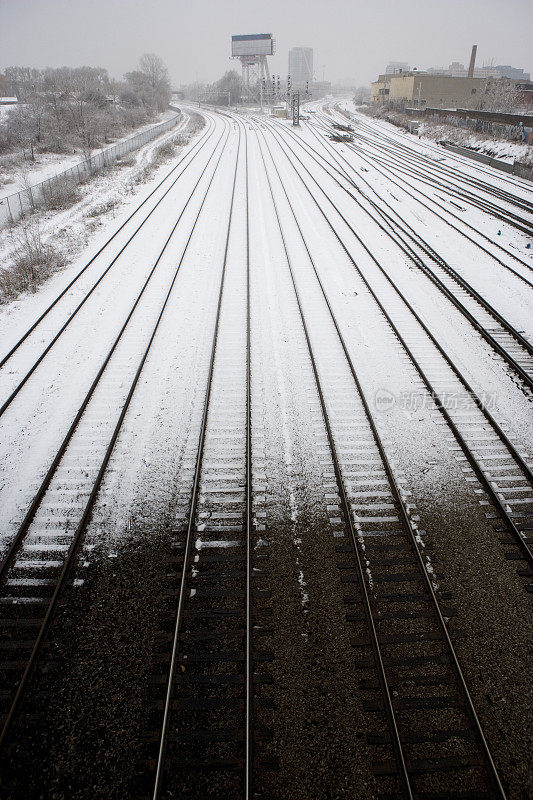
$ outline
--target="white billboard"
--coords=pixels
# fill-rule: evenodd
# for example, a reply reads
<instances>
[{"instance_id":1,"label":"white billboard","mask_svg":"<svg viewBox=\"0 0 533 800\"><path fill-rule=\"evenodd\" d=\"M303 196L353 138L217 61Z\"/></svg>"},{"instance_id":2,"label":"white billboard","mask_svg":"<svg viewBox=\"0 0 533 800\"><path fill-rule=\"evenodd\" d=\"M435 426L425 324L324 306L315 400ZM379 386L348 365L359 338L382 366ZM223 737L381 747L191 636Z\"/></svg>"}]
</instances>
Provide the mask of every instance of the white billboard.
<instances>
[{"instance_id":1,"label":"white billboard","mask_svg":"<svg viewBox=\"0 0 533 800\"><path fill-rule=\"evenodd\" d=\"M238 35L232 36L232 57L249 56L267 56L273 54L273 41L272 34L252 34L248 35Z\"/></svg>"}]
</instances>

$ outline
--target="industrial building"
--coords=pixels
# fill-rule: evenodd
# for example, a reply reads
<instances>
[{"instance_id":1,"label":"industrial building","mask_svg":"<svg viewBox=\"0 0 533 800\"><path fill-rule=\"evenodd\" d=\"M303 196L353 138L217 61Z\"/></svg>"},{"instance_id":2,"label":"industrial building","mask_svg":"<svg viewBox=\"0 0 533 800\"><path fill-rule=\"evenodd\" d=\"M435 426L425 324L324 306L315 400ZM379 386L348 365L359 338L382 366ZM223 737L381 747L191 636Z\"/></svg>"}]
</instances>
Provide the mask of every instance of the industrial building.
<instances>
[{"instance_id":1,"label":"industrial building","mask_svg":"<svg viewBox=\"0 0 533 800\"><path fill-rule=\"evenodd\" d=\"M306 47L296 47L289 50L288 67L288 74L291 79L292 87L304 87L313 81L313 49Z\"/></svg>"},{"instance_id":2,"label":"industrial building","mask_svg":"<svg viewBox=\"0 0 533 800\"><path fill-rule=\"evenodd\" d=\"M405 104L417 108L464 108L477 109L482 108L484 95L493 89L497 81L510 88L518 87L517 76L526 75L524 71L509 67L497 67L475 69L477 46L473 45L469 67L466 71L462 64L455 62L451 64L448 71L433 70L421 71L415 69L406 71L401 69L393 73L387 72L379 76L377 81L371 83L371 100L372 104L391 103ZM502 73L515 73L512 77Z\"/></svg>"},{"instance_id":3,"label":"industrial building","mask_svg":"<svg viewBox=\"0 0 533 800\"><path fill-rule=\"evenodd\" d=\"M491 91L497 83L519 91L525 104L529 84L509 79L466 77L430 74L416 71L392 75L382 74L371 85L371 102L375 104L390 103L400 103L417 108L466 108L477 109L482 108L485 94Z\"/></svg>"},{"instance_id":4,"label":"industrial building","mask_svg":"<svg viewBox=\"0 0 533 800\"><path fill-rule=\"evenodd\" d=\"M403 102L421 108L428 106L440 108L471 107L477 106L487 84L487 79L481 78L457 77L441 75L430 75L426 73L413 71L391 75L380 75L377 81L371 84L371 103L396 102Z\"/></svg>"}]
</instances>

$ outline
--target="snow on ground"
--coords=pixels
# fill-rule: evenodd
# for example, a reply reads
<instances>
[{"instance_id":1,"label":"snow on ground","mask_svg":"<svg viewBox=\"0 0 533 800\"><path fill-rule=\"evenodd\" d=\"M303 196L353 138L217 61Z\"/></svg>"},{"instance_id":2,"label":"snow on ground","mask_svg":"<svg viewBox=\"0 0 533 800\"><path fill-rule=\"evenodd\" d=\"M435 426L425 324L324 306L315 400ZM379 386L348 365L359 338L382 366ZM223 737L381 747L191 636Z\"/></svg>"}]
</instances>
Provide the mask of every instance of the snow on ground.
<instances>
[{"instance_id":1,"label":"snow on ground","mask_svg":"<svg viewBox=\"0 0 533 800\"><path fill-rule=\"evenodd\" d=\"M205 167L210 171L222 136L231 135L222 167L226 178L217 178L204 213L201 258L205 263L216 231L219 238L225 212L217 211L217 193L224 199L231 177L231 157L236 151L236 123L229 127L222 118L205 112L213 131L207 147L183 176L108 275L101 282L68 331L20 393L3 419L5 438L4 491L8 493L4 521L13 525L65 430L64 421L70 420L149 272L180 208ZM496 414L505 419L517 441L527 444L529 400L509 379L508 371L461 316L418 271L409 270L400 252L380 232L371 217L355 209L353 200L306 154L297 149L300 158L349 220L353 220L361 237L412 303L465 375L480 393L485 390L496 396ZM310 127L305 126L295 134L290 125L261 119L260 129L246 125L251 138L266 135L303 225L304 231L345 327L372 364L380 364L383 388L397 395L407 391L413 376L398 377L393 368L395 350L374 304L288 160L282 147L295 146L294 135L316 149L318 145ZM97 249L168 170L162 167L148 184L134 189L127 201L93 233L86 248L68 268L56 274L33 295L25 296L0 311L0 330L6 351ZM432 214L405 197L403 215L426 236L435 232L435 247L442 245L446 257L454 259L483 293L503 294L503 311L531 335L524 290L514 277L469 254L467 266L460 263L465 243L443 225L437 234ZM135 218L79 280L1 375L4 400L17 385L34 358L126 242L134 227ZM88 211L121 193L132 176L115 171L92 184L91 196L70 210L46 217L42 225L48 237L69 226L82 232ZM198 298L187 308L187 295L196 291L191 262L179 283L182 293L173 318L180 321L181 343L186 349L175 359L184 365L185 384L194 379L185 331L191 334L190 357L196 358L193 344L203 333L202 325L193 337L191 325L197 320ZM309 178L304 179L339 235L385 304L392 302L373 261L347 230ZM194 201L173 237L147 298L148 319L152 315L187 235L198 201ZM307 257L293 225L288 243L300 271ZM162 354L148 361L165 384L169 361ZM134 493L139 465L135 457L127 461L131 474L126 482ZM139 152L133 172L146 162L158 141ZM261 222L266 232L272 231L276 219L262 210ZM379 193L387 187L385 177L367 174ZM141 418L147 400L135 400L136 416ZM421 454L427 451L427 442L409 439ZM360 161L342 145L342 153L358 168ZM312 273L300 274L304 286L313 281ZM137 430L138 457L145 446ZM180 435L185 435L189 417L185 414ZM162 186L146 211L164 194ZM268 152L253 149L255 160ZM204 278L211 287L212 273L207 271ZM134 497L120 505L124 512ZM513 238L512 231L506 231L506 242ZM210 233L209 217L216 224ZM161 455L169 450L161 443ZM290 445L284 457L290 461ZM153 408L158 421L164 418ZM263 194L269 188L262 180ZM128 442L128 426L123 435ZM290 443L290 432L283 439Z\"/></svg>"},{"instance_id":2,"label":"snow on ground","mask_svg":"<svg viewBox=\"0 0 533 800\"><path fill-rule=\"evenodd\" d=\"M105 221L114 226L125 220L137 205L157 184L169 170L167 162L159 166L147 183L144 173L150 166L159 147L182 132L186 136L191 117L186 113L176 127L151 141L138 150L131 153L123 166L120 162L103 172L97 173L92 180L78 187L82 199L62 211L46 211L39 208L29 219L29 224L36 227L44 244L51 243L59 252L59 258L68 266L60 272L64 275L75 274L77 266L69 264L83 249L100 241L98 230ZM0 268L10 268L12 252L18 239L18 232L25 221L19 221L15 226L0 228ZM57 278L53 275L45 284L51 286L52 297L55 285L61 285L62 278ZM25 297L27 307L31 307L33 294ZM103 230L102 241L108 238ZM3 309L0 305L0 318Z\"/></svg>"},{"instance_id":3,"label":"snow on ground","mask_svg":"<svg viewBox=\"0 0 533 800\"><path fill-rule=\"evenodd\" d=\"M58 175L84 161L79 151L75 151L71 155L52 153L37 153L35 162L29 161L24 161L12 166L12 154L0 159L0 199ZM109 147L116 145L176 115L175 110L168 110L159 115L157 119L130 132L123 137L114 140L112 144L102 148L94 150L91 155L95 156L104 151ZM8 165L7 171L3 164L5 160Z\"/></svg>"},{"instance_id":4,"label":"snow on ground","mask_svg":"<svg viewBox=\"0 0 533 800\"><path fill-rule=\"evenodd\" d=\"M499 538L486 516L484 494L382 311L378 299L436 382L450 379L433 347L387 278L387 275L410 300L450 357L478 390L495 392L495 415L504 418L513 437L525 446L531 433L530 398L457 310L409 264L369 216L297 142L319 150L333 172L335 151L345 155L357 174L365 174L365 191L397 196L402 217L441 248L484 292L502 293L505 310L533 333L525 310L526 284L506 275L472 244L467 255L461 233L435 221L433 211L391 185L391 176L366 165L375 152L393 147L377 124L374 143L350 152L344 145L319 144L311 120L295 131L290 124L241 114L235 120L203 110L208 126L177 157L186 156L179 179L172 185L170 177L68 292L0 373L0 403L17 385L69 314L96 287L73 321L0 419L0 529L5 547L121 327L134 310L50 490L49 503L32 526L31 547L58 551L84 509L93 480L142 356L151 345L88 524L84 564L89 564L95 549L112 558L144 541L150 548L163 529L178 540L187 518L225 253L227 289L222 296L220 324L223 331L214 355L215 428L207 414L206 461L200 479L201 504L212 485L205 474L235 468L215 462L236 441L231 460L243 463L244 336L247 252L250 257L252 450L255 547L268 548L268 570L275 584L276 624L272 635L281 637L272 666L277 694L283 698L277 728L294 733L303 758L309 755L308 719L315 719L317 693L329 720L360 725L361 714L354 707L353 647L345 639L346 585L338 576L338 555L348 540L339 507L339 493L303 322L304 317L359 541L367 556L364 565L372 593L377 572L369 554L394 525L400 527L390 483L345 353L349 354L435 584L438 557L449 573L443 577L452 586L457 576L459 629L475 613L475 636L457 638L474 649L467 677L487 682L478 692L490 707L483 718L505 733L503 737L524 729L512 716L517 704L494 703L486 672L479 678L479 647L499 677L502 641L520 637L520 628L507 624L518 580L514 564L504 560ZM132 192L90 235L85 250L33 294L0 309L0 333L5 351L169 171L165 165L143 186L130 182L156 145L140 153L133 174L127 177ZM125 172L103 174L79 207L45 218L46 236L67 225L83 234L87 212L113 194L124 194ZM242 526L209 530L205 519L197 526L196 555L221 547L238 547ZM346 780L360 780L353 759L358 736L339 737L348 743ZM149 209L157 209L120 255L121 249ZM521 246L521 235L506 225L505 244ZM527 196L521 181L497 184ZM216 487L220 509L226 503L223 480ZM289 777L301 790L301 773L292 765ZM330 731L317 724L312 745ZM244 153L249 157L249 194L245 184ZM515 582L509 588L500 581L505 569ZM461 212L478 225L479 210ZM164 310L156 336L149 339L158 315ZM427 145L416 143L415 154L426 155ZM524 676L523 663L518 656L515 675ZM424 405L401 402L424 395ZM228 218L233 196L234 217L228 234ZM334 313L345 344L344 350L332 317ZM368 787L352 789L352 796L363 796ZM150 276L138 306L132 304ZM487 629L496 613L499 629ZM474 167L464 167L465 175L478 175ZM379 396L393 401L380 407Z\"/></svg>"},{"instance_id":5,"label":"snow on ground","mask_svg":"<svg viewBox=\"0 0 533 800\"><path fill-rule=\"evenodd\" d=\"M0 482L4 496L2 511L3 532L19 518L20 511L44 474L51 453L58 445L102 362L151 270L183 204L208 163L220 138L219 131L162 201L157 216L153 214L135 238L135 253L128 249L106 275L74 319L67 333L60 338L46 361L46 368L38 370L0 420L3 458ZM91 265L39 327L37 336L24 343L1 373L2 402L10 395L40 352L99 278L143 218L135 217ZM34 295L0 309L1 339L6 350L18 339L22 332L46 307L87 261L87 254L96 252L101 244L119 225L111 220L100 235L93 238L90 248L67 269L57 274ZM187 238L187 227L199 205L196 199L185 210L182 227L176 233L159 264L139 312L150 320L159 307L178 255ZM159 180L157 176L147 185L140 188L134 200L137 204ZM150 202L154 204L169 186L168 180ZM151 324L138 322L142 339ZM120 223L131 211L132 202L118 219ZM135 360L139 345L137 341L130 355ZM204 246L209 248L210 239L207 231Z\"/></svg>"},{"instance_id":6,"label":"snow on ground","mask_svg":"<svg viewBox=\"0 0 533 800\"><path fill-rule=\"evenodd\" d=\"M530 163L533 158L533 146L516 141L488 138L484 139L482 134L476 134L464 129L451 125L444 125L422 119L419 124L418 134L411 134L406 131L401 132L414 140L420 135L424 143L435 146L436 141L444 140L462 146L510 163L517 161L524 163ZM342 99L334 104L341 109L354 114L359 113L357 105L351 100ZM398 128L384 120L380 121L398 132ZM365 119L373 119L365 115ZM445 150L441 149L444 155Z\"/></svg>"}]
</instances>

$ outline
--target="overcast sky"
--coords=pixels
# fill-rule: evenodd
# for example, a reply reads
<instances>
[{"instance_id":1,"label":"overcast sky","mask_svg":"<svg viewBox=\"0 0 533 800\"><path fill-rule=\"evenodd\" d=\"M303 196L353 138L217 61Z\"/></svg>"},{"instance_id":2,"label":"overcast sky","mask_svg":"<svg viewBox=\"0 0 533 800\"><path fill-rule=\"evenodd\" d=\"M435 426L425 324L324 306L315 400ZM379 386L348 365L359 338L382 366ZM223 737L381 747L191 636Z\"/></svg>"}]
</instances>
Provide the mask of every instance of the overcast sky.
<instances>
[{"instance_id":1,"label":"overcast sky","mask_svg":"<svg viewBox=\"0 0 533 800\"><path fill-rule=\"evenodd\" d=\"M114 78L133 68L142 52L157 52L167 63L175 86L196 80L212 82L226 70L240 65L229 60L231 34L272 33L276 40L276 54L271 60L271 71L286 76L288 49L294 46L313 46L316 79L351 79L358 84L369 84L390 60L404 61L419 68L446 66L453 61L468 63L472 43L478 44L478 67L488 61L520 67L533 73L533 2L529 0L328 0L143 0L0 0L0 69L10 65L49 66L103 65Z\"/></svg>"}]
</instances>

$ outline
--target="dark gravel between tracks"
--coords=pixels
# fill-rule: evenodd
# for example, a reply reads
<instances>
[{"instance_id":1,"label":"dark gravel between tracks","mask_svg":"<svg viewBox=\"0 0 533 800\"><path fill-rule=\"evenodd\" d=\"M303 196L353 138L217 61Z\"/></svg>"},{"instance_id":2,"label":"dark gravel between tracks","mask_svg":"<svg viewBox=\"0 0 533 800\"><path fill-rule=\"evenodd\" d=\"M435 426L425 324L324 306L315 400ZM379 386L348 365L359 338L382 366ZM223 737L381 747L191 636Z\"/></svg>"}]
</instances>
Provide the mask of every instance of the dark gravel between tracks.
<instances>
[{"instance_id":1,"label":"dark gravel between tracks","mask_svg":"<svg viewBox=\"0 0 533 800\"><path fill-rule=\"evenodd\" d=\"M171 547L167 535L153 531L140 538L138 534L123 542L114 559L93 550L91 557L92 564L83 586L67 592L68 620L64 604L52 634L46 671L38 675L27 697L25 709L32 708L32 718L25 718L16 726L8 762L2 765L2 800L40 798L67 800L130 798L136 795L135 775L139 759L146 757L143 741L147 723L146 709L147 685L157 625L169 601L160 597L164 566Z\"/></svg>"},{"instance_id":2,"label":"dark gravel between tracks","mask_svg":"<svg viewBox=\"0 0 533 800\"><path fill-rule=\"evenodd\" d=\"M425 542L433 545L431 556L434 569L443 576L439 583L441 592L451 594L451 605L457 613L449 622L449 629L478 714L496 764L510 800L529 800L533 795L532 731L533 693L529 667L533 634L531 619L531 595L524 589L528 579L517 575L517 569L523 568L523 562L504 559L506 554L516 548L502 544L498 538L505 534L494 532L493 525L499 521L483 519L484 511L491 510L488 506L477 507L473 496L459 491L453 504L417 497L417 507L427 531Z\"/></svg>"}]
</instances>

